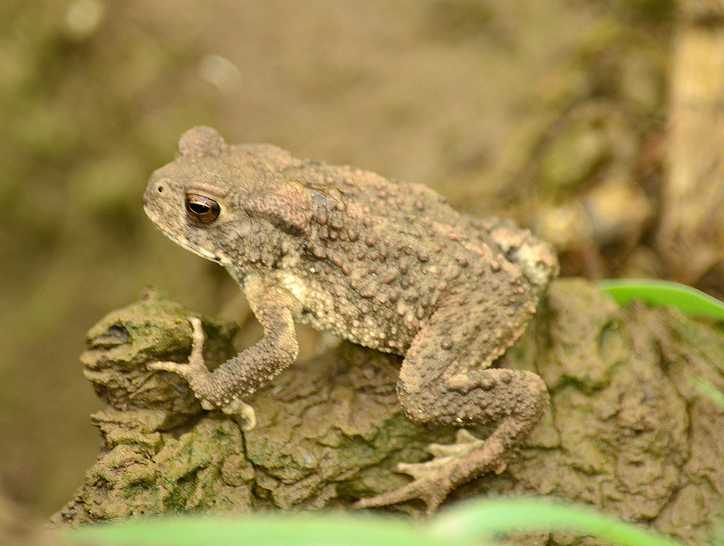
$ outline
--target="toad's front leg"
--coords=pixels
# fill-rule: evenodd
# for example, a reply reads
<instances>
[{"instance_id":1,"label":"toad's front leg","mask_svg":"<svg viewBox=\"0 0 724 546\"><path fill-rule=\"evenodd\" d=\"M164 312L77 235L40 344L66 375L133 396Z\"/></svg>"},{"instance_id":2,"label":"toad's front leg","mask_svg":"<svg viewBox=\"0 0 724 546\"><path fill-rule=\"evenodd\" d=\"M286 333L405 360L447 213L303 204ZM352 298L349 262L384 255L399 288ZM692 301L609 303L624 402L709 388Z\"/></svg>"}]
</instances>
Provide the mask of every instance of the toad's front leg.
<instances>
[{"instance_id":1,"label":"toad's front leg","mask_svg":"<svg viewBox=\"0 0 724 546\"><path fill-rule=\"evenodd\" d=\"M206 409L218 408L227 413L239 413L245 418L247 430L253 426L253 410L242 402L242 398L249 396L268 383L297 359L298 347L293 318L300 308L299 302L286 290L276 285L271 285L255 276L247 279L244 285L244 291L254 315L263 327L264 337L254 345L246 349L210 373L203 360L202 349L204 340L200 321L194 318L190 319L193 329L193 344L188 363L156 362L147 365L150 369L168 371L182 376L187 380L192 391Z\"/></svg>"}]
</instances>

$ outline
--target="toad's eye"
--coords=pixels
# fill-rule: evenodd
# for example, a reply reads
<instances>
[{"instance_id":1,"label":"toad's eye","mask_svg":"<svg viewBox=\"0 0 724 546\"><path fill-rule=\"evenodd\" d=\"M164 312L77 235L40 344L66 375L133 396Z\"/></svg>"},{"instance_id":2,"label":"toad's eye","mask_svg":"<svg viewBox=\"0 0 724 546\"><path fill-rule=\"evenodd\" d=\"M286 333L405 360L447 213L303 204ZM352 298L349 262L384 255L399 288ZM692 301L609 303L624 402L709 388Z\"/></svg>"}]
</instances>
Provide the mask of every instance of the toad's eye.
<instances>
[{"instance_id":1,"label":"toad's eye","mask_svg":"<svg viewBox=\"0 0 724 546\"><path fill-rule=\"evenodd\" d=\"M209 224L215 221L218 217L220 213L220 206L216 201L208 197L198 194L190 193L186 194L185 203L187 213L190 219L196 223Z\"/></svg>"}]
</instances>

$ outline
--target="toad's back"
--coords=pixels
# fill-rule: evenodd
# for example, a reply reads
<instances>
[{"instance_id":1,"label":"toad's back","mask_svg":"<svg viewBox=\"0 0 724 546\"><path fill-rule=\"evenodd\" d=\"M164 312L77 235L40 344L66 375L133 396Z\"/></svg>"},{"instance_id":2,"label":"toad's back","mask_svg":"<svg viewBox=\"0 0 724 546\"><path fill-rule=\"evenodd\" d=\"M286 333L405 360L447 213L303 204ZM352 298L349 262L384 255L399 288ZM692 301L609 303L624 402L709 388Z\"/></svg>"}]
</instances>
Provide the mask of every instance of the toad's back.
<instances>
[{"instance_id":1,"label":"toad's back","mask_svg":"<svg viewBox=\"0 0 724 546\"><path fill-rule=\"evenodd\" d=\"M384 351L404 354L415 335L445 299L471 293L488 294L494 302L508 301L515 305L530 305L555 268L555 259L548 247L510 223L491 219L481 221L459 213L450 207L444 198L422 185L390 182L373 173L349 168L329 166L315 162L304 162L284 172L286 181L300 184L312 193L314 211L307 236L306 250L296 267L278 272L280 281L303 301L306 309L301 318L322 330L330 330L351 341Z\"/></svg>"}]
</instances>

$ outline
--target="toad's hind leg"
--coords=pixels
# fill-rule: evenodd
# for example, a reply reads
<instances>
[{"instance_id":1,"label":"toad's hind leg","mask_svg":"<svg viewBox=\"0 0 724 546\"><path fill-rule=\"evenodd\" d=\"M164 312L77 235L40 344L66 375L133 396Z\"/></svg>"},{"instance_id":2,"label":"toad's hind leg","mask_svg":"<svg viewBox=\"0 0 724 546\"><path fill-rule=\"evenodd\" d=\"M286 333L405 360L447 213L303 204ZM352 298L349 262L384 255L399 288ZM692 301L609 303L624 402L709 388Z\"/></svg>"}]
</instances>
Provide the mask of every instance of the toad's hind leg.
<instances>
[{"instance_id":1,"label":"toad's hind leg","mask_svg":"<svg viewBox=\"0 0 724 546\"><path fill-rule=\"evenodd\" d=\"M406 415L415 422L447 425L496 424L494 431L483 441L461 430L454 445L430 445L433 459L425 463L399 465L398 469L412 476L414 480L399 489L357 502L358 508L388 505L419 498L426 503L428 513L433 512L453 489L487 471L503 468L503 458L507 450L522 440L540 419L548 401L547 389L540 377L531 372L505 369L488 369L494 360L519 338L531 313L527 310L484 303L473 305L458 302L437 311L429 323L414 339L403 363L398 384L398 394Z\"/></svg>"}]
</instances>

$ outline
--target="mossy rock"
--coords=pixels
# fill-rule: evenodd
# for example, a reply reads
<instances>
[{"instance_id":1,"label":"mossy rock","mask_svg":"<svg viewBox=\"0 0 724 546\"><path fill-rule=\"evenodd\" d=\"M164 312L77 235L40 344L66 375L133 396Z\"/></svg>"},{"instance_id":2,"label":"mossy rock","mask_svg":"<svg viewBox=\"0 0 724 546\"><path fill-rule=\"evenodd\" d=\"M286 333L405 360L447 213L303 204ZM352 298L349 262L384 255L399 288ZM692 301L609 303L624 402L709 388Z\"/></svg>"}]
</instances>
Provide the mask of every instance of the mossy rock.
<instances>
[{"instance_id":1,"label":"mossy rock","mask_svg":"<svg viewBox=\"0 0 724 546\"><path fill-rule=\"evenodd\" d=\"M349 507L355 500L402 485L408 478L393 471L397 463L425 460L427 444L451 442L455 429L417 426L405 418L396 399L395 386L400 359L344 343L293 367L248 401L257 411L257 427L245 433L230 416L200 410L184 383L171 374L149 374L146 362L171 355L182 361L190 349L189 311L167 300L150 298L110 314L91 330L88 350L82 357L88 379L95 381L99 367L106 373L97 391L112 405L92 417L105 439L101 453L76 495L52 520L57 523L76 524L153 514L203 512L242 513L263 510L309 510ZM722 502L724 471L719 459L724 447L724 410L700 393L694 379L702 379L724 390L724 333L669 309L652 309L638 305L621 309L593 284L578 280L555 281L543 306L521 341L501 359L500 366L536 371L546 380L551 396L551 408L523 446L511 455L503 473L486 475L459 488L447 502L478 495L535 494L583 502L630 521L642 522L690 543L702 544ZM233 328L204 318L212 361L231 355ZM125 385L137 396L120 396Z\"/></svg>"}]
</instances>

